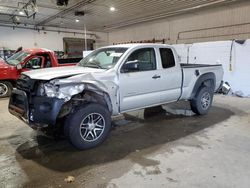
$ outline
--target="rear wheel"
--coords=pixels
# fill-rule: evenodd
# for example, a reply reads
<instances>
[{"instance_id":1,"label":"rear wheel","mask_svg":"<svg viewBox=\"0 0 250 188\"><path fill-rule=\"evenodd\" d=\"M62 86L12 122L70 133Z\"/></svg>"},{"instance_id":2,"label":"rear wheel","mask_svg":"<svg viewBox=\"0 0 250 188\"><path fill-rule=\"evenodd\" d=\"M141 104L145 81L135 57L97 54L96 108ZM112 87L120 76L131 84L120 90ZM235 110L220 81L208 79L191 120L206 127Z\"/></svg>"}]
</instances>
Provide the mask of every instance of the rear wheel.
<instances>
[{"instance_id":1,"label":"rear wheel","mask_svg":"<svg viewBox=\"0 0 250 188\"><path fill-rule=\"evenodd\" d=\"M0 98L11 96L10 95L13 88L12 84L10 82L6 81L0 81Z\"/></svg>"},{"instance_id":2,"label":"rear wheel","mask_svg":"<svg viewBox=\"0 0 250 188\"><path fill-rule=\"evenodd\" d=\"M213 92L211 88L207 87L201 87L197 93L194 99L191 100L190 105L191 103L191 108L193 112L199 115L202 115L207 114L212 104L213 98Z\"/></svg>"},{"instance_id":3,"label":"rear wheel","mask_svg":"<svg viewBox=\"0 0 250 188\"><path fill-rule=\"evenodd\" d=\"M111 127L111 116L109 111L103 106L99 104L94 103L90 103L76 111L76 112L67 118L70 118L66 120L64 129L64 133L66 136L75 147L81 150L95 147L102 143L107 137Z\"/></svg>"}]
</instances>

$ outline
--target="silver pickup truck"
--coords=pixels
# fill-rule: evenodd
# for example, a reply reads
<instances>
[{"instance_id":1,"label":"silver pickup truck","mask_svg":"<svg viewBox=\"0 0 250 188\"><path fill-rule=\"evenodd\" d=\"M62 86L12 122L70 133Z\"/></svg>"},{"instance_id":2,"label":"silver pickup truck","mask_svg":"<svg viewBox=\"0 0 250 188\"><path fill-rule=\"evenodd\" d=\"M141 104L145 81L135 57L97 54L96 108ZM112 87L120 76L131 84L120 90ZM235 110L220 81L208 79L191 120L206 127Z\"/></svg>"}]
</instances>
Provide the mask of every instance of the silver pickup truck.
<instances>
[{"instance_id":1,"label":"silver pickup truck","mask_svg":"<svg viewBox=\"0 0 250 188\"><path fill-rule=\"evenodd\" d=\"M129 111L170 103L181 100L190 100L191 108L197 115L202 115L208 112L213 100L213 94L220 86L223 76L223 70L221 65L180 64L178 56L173 48L169 45L157 44L125 44L105 47L95 50L85 58L81 60L77 66L67 67L51 68L23 73L17 81L17 89L13 90L9 104L9 112L24 121L32 128L60 129L64 130L64 134L77 149L86 149L94 147L103 142L108 135L111 128L111 117Z\"/></svg>"}]
</instances>

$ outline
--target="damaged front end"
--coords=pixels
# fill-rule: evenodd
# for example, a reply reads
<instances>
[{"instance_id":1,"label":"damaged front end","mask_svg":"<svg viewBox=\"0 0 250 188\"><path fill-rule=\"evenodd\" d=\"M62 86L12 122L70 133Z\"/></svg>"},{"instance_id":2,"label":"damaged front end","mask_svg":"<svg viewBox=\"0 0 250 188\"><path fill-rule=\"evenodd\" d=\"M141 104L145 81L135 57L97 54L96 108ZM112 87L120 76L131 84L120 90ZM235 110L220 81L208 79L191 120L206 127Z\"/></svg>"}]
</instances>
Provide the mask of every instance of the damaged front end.
<instances>
[{"instance_id":1,"label":"damaged front end","mask_svg":"<svg viewBox=\"0 0 250 188\"><path fill-rule=\"evenodd\" d=\"M63 99L54 98L50 98L43 96L35 96L31 97L29 92L28 94L24 91L18 89L14 89L12 92L9 103L9 112L20 119L26 123L31 127L34 129L46 127L49 125L55 125L57 120L58 114L60 113L61 109L65 102Z\"/></svg>"},{"instance_id":2,"label":"damaged front end","mask_svg":"<svg viewBox=\"0 0 250 188\"><path fill-rule=\"evenodd\" d=\"M70 111L68 105L71 98L77 94L83 92L84 88L84 84L78 84L60 83L59 80L53 80L48 82L39 84L35 93L32 97L32 93L25 95L20 96L20 90L14 90L12 94L9 107L9 111L14 115L23 120L25 119L25 123L29 124L29 126L35 129L40 128L46 127L50 125L55 125L58 119L58 117L67 115ZM20 102L29 105L25 109L25 117L23 117L23 114L16 114L18 113L13 114L13 107L18 105Z\"/></svg>"},{"instance_id":3,"label":"damaged front end","mask_svg":"<svg viewBox=\"0 0 250 188\"><path fill-rule=\"evenodd\" d=\"M107 79L100 79L92 74L83 74L81 75L73 76L65 78L55 79L48 81L27 79L27 90L23 91L24 85L13 91L10 101L9 110L12 114L23 120L33 128L52 126L56 124L58 120L63 118L71 113L73 113L75 108L80 107L89 102L93 102L101 104L109 110L112 115L118 113L118 109L116 104L118 100L117 93L118 87L114 80L114 76ZM25 108L23 108L23 104L25 104Z\"/></svg>"}]
</instances>

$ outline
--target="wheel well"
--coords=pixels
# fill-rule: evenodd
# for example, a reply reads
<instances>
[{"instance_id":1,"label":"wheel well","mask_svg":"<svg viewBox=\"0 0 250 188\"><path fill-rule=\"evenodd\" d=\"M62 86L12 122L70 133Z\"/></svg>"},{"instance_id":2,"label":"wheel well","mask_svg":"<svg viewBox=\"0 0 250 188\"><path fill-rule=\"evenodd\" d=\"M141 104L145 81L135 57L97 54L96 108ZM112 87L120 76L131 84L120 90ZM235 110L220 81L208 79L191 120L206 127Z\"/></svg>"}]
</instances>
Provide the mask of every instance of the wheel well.
<instances>
[{"instance_id":1,"label":"wheel well","mask_svg":"<svg viewBox=\"0 0 250 188\"><path fill-rule=\"evenodd\" d=\"M201 75L196 82L195 86L194 87L190 98L193 99L198 91L199 91L200 88L204 86L211 88L212 88L213 91L215 88L215 74L213 73L207 73L202 75Z\"/></svg>"},{"instance_id":2,"label":"wheel well","mask_svg":"<svg viewBox=\"0 0 250 188\"><path fill-rule=\"evenodd\" d=\"M78 94L72 97L70 101L66 102L62 107L58 116L60 118L61 118L69 114L74 112L77 108L84 105L84 104L91 103L97 103L102 105L109 110L112 115L112 104L110 98L108 94L104 92L98 91L84 90L83 93Z\"/></svg>"},{"instance_id":3,"label":"wheel well","mask_svg":"<svg viewBox=\"0 0 250 188\"><path fill-rule=\"evenodd\" d=\"M10 82L14 88L16 85L16 81L14 80L0 80L0 81L5 82Z\"/></svg>"},{"instance_id":4,"label":"wheel well","mask_svg":"<svg viewBox=\"0 0 250 188\"><path fill-rule=\"evenodd\" d=\"M87 90L85 92L84 90L83 98L83 100L84 98L86 102L93 102L98 103L102 105L107 108L111 113L112 111L112 105L108 94L104 92L98 92Z\"/></svg>"},{"instance_id":5,"label":"wheel well","mask_svg":"<svg viewBox=\"0 0 250 188\"><path fill-rule=\"evenodd\" d=\"M207 80L206 80L202 82L201 86L205 86L210 88L214 88L215 84L213 79L209 79Z\"/></svg>"}]
</instances>

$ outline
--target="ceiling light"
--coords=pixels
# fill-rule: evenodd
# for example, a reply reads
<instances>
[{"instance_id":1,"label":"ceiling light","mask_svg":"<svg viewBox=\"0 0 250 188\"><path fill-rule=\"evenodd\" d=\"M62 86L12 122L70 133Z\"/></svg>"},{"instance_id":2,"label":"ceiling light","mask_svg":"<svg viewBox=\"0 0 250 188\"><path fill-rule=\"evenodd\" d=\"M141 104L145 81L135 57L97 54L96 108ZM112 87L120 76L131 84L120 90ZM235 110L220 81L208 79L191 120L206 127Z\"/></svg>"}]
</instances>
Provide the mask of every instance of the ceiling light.
<instances>
[{"instance_id":1,"label":"ceiling light","mask_svg":"<svg viewBox=\"0 0 250 188\"><path fill-rule=\"evenodd\" d=\"M15 25L19 25L20 23L20 18L18 16L14 16L13 15L12 20Z\"/></svg>"},{"instance_id":2,"label":"ceiling light","mask_svg":"<svg viewBox=\"0 0 250 188\"><path fill-rule=\"evenodd\" d=\"M78 22L81 20L77 19L74 21L78 23Z\"/></svg>"},{"instance_id":3,"label":"ceiling light","mask_svg":"<svg viewBox=\"0 0 250 188\"><path fill-rule=\"evenodd\" d=\"M110 11L114 12L116 10L115 7L110 7Z\"/></svg>"},{"instance_id":4,"label":"ceiling light","mask_svg":"<svg viewBox=\"0 0 250 188\"><path fill-rule=\"evenodd\" d=\"M24 15L26 14L22 11L19 11L19 15Z\"/></svg>"}]
</instances>

